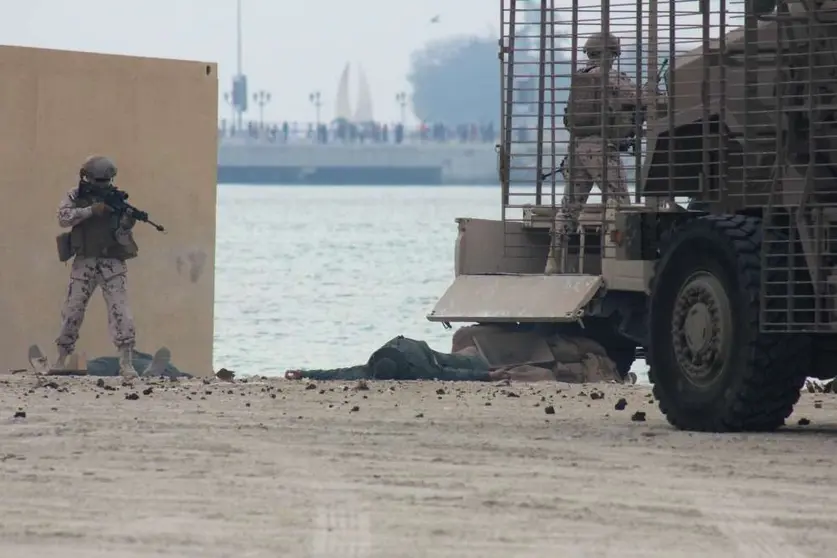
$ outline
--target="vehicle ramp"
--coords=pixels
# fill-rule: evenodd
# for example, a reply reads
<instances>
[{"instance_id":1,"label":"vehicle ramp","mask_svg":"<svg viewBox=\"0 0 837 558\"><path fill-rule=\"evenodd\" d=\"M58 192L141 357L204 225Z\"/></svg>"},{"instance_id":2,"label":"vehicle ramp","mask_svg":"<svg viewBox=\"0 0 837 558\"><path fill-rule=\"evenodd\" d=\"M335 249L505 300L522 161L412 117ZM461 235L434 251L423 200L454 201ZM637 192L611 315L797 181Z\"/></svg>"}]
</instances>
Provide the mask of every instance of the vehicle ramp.
<instances>
[{"instance_id":1,"label":"vehicle ramp","mask_svg":"<svg viewBox=\"0 0 837 558\"><path fill-rule=\"evenodd\" d=\"M581 274L569 275L482 274L478 275L458 275L427 317L432 322L478 322L487 323L520 322L574 322L583 316L585 307L604 286L602 276Z\"/></svg>"}]
</instances>

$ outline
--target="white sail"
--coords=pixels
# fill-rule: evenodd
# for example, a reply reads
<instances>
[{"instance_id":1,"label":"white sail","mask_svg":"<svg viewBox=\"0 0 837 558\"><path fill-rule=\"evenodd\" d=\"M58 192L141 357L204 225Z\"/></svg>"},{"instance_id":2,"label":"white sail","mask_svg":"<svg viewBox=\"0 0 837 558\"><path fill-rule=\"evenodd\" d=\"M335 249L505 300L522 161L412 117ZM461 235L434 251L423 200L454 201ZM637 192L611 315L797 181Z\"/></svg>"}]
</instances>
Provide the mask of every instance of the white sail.
<instances>
[{"instance_id":1,"label":"white sail","mask_svg":"<svg viewBox=\"0 0 837 558\"><path fill-rule=\"evenodd\" d=\"M356 109L354 122L361 124L370 123L374 121L372 96L370 87L365 73L362 68L358 65L358 74L359 78L358 91L358 103Z\"/></svg>"},{"instance_id":2,"label":"white sail","mask_svg":"<svg viewBox=\"0 0 837 558\"><path fill-rule=\"evenodd\" d=\"M350 65L347 61L340 78L336 100L335 115L336 120L342 119L347 121L351 121L351 106L349 89Z\"/></svg>"}]
</instances>

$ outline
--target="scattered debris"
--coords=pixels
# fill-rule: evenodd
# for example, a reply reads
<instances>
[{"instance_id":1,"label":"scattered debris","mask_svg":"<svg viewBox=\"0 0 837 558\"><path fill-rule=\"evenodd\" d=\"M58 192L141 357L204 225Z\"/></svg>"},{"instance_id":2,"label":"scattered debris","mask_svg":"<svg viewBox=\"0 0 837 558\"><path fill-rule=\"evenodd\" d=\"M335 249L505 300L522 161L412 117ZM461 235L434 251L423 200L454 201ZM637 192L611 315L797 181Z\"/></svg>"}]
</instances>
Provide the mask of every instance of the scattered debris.
<instances>
[{"instance_id":1,"label":"scattered debris","mask_svg":"<svg viewBox=\"0 0 837 558\"><path fill-rule=\"evenodd\" d=\"M359 406L355 405L350 410L350 412L358 412L359 410Z\"/></svg>"},{"instance_id":2,"label":"scattered debris","mask_svg":"<svg viewBox=\"0 0 837 558\"><path fill-rule=\"evenodd\" d=\"M361 379L359 380L358 380L354 388L355 390L360 391L365 391L369 390L368 384L367 384L366 380L362 379Z\"/></svg>"},{"instance_id":3,"label":"scattered debris","mask_svg":"<svg viewBox=\"0 0 837 558\"><path fill-rule=\"evenodd\" d=\"M231 382L234 381L235 376L235 372L231 370L225 368L221 368L215 375L219 380Z\"/></svg>"},{"instance_id":4,"label":"scattered debris","mask_svg":"<svg viewBox=\"0 0 837 558\"><path fill-rule=\"evenodd\" d=\"M555 413L555 409L554 406L550 405L544 408L545 414L552 415L556 414Z\"/></svg>"},{"instance_id":5,"label":"scattered debris","mask_svg":"<svg viewBox=\"0 0 837 558\"><path fill-rule=\"evenodd\" d=\"M138 394L135 392L131 392L133 393L126 394L125 397L126 400L137 400L140 398Z\"/></svg>"},{"instance_id":6,"label":"scattered debris","mask_svg":"<svg viewBox=\"0 0 837 558\"><path fill-rule=\"evenodd\" d=\"M317 388L317 385L313 383L308 383L305 388L307 390L313 390Z\"/></svg>"},{"instance_id":7,"label":"scattered debris","mask_svg":"<svg viewBox=\"0 0 837 558\"><path fill-rule=\"evenodd\" d=\"M624 410L627 406L627 400L624 398L620 398L616 403L614 407L615 410L620 411Z\"/></svg>"},{"instance_id":8,"label":"scattered debris","mask_svg":"<svg viewBox=\"0 0 837 558\"><path fill-rule=\"evenodd\" d=\"M807 426L811 424L811 422L809 419L802 417L804 418L800 418L797 423L800 426Z\"/></svg>"},{"instance_id":9,"label":"scattered debris","mask_svg":"<svg viewBox=\"0 0 837 558\"><path fill-rule=\"evenodd\" d=\"M631 416L631 420L635 422L645 422L646 420L646 413L642 411L637 411Z\"/></svg>"},{"instance_id":10,"label":"scattered debris","mask_svg":"<svg viewBox=\"0 0 837 558\"><path fill-rule=\"evenodd\" d=\"M142 393L147 396L152 394L153 392L153 387L149 387L145 389L144 389Z\"/></svg>"},{"instance_id":11,"label":"scattered debris","mask_svg":"<svg viewBox=\"0 0 837 558\"><path fill-rule=\"evenodd\" d=\"M13 418L18 419L23 419L27 416L26 412L21 409L19 409L19 410L15 412Z\"/></svg>"}]
</instances>

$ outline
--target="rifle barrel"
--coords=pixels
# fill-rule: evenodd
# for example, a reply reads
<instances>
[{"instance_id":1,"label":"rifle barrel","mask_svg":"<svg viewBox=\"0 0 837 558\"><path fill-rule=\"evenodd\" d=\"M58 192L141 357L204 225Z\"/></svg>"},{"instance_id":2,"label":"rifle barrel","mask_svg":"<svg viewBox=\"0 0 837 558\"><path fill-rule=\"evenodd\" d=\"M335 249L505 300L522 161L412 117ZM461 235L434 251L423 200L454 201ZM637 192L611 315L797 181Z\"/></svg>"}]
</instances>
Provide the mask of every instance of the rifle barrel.
<instances>
[{"instance_id":1,"label":"rifle barrel","mask_svg":"<svg viewBox=\"0 0 837 558\"><path fill-rule=\"evenodd\" d=\"M148 219L144 222L146 222L160 232L165 232L165 228L161 225L158 224L154 222L149 219Z\"/></svg>"}]
</instances>

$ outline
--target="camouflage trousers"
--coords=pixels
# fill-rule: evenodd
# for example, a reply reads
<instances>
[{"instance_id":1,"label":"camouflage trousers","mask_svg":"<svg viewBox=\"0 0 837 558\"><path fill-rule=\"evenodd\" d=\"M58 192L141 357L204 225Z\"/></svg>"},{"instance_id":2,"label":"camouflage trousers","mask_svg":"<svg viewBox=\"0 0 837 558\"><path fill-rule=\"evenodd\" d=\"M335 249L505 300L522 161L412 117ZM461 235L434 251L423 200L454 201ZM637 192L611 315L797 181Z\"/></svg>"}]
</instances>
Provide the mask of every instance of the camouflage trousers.
<instances>
[{"instance_id":1,"label":"camouflage trousers","mask_svg":"<svg viewBox=\"0 0 837 558\"><path fill-rule=\"evenodd\" d=\"M109 332L113 343L120 350L135 347L135 327L128 303L127 290L127 267L124 261L111 258L82 258L73 261L66 300L62 309L62 322L60 334L56 340L56 344L59 350L68 354L74 350L90 299L97 287L101 287L107 308Z\"/></svg>"},{"instance_id":2,"label":"camouflage trousers","mask_svg":"<svg viewBox=\"0 0 837 558\"><path fill-rule=\"evenodd\" d=\"M552 240L545 271L546 275L559 272L559 258L568 235L577 228L579 217L594 185L598 186L603 194L608 194L607 201L613 200L618 204L630 204L626 174L618 150L613 146L609 146L606 150L602 150L601 138L597 137L576 138L573 158L568 157L562 164L560 171L566 184L573 184L573 196L566 192L562 198L561 206L555 215L551 230Z\"/></svg>"}]
</instances>

